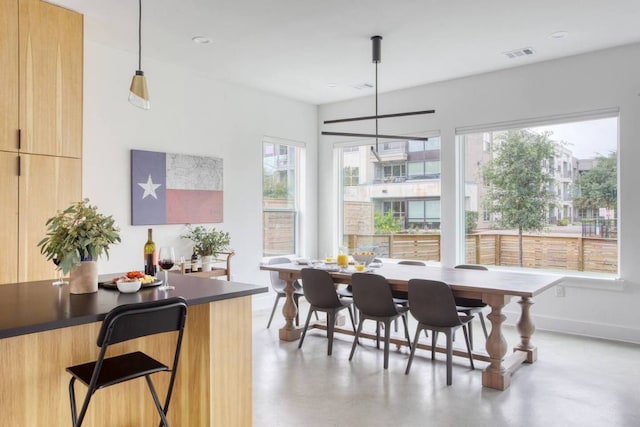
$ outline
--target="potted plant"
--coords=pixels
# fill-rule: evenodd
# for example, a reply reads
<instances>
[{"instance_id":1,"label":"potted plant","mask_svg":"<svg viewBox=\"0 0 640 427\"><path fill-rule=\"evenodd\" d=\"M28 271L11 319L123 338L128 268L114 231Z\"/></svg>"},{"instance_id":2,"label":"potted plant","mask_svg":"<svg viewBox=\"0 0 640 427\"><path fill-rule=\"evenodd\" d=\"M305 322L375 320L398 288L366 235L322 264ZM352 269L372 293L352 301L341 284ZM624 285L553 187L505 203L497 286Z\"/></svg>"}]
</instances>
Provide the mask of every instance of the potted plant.
<instances>
[{"instance_id":1,"label":"potted plant","mask_svg":"<svg viewBox=\"0 0 640 427\"><path fill-rule=\"evenodd\" d=\"M103 253L109 258L109 245L120 242L119 230L113 218L99 213L96 206L90 204L89 199L85 199L74 203L66 209L58 212L55 216L46 221L47 235L37 244L48 260L57 260L59 269L65 273L70 272L70 292L75 294L97 292L97 260Z\"/></svg>"},{"instance_id":2,"label":"potted plant","mask_svg":"<svg viewBox=\"0 0 640 427\"><path fill-rule=\"evenodd\" d=\"M202 226L198 226L194 227L188 226L188 231L180 237L191 240L194 244L194 251L202 257L203 271L211 271L211 267L214 259L222 252L228 250L230 242L230 237L228 232L219 231L214 226L209 230Z\"/></svg>"}]
</instances>

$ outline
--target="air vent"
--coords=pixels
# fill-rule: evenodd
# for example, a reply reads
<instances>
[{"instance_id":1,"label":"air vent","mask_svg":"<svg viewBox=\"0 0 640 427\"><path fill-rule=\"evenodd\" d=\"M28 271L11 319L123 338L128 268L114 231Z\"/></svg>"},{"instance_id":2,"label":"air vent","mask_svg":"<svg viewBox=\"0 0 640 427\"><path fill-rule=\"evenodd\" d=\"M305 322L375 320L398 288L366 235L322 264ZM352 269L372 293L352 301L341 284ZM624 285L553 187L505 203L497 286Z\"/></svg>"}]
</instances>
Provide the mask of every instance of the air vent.
<instances>
[{"instance_id":1,"label":"air vent","mask_svg":"<svg viewBox=\"0 0 640 427\"><path fill-rule=\"evenodd\" d=\"M525 47L527 48L523 48L505 52L502 53L510 59L512 59L525 56L532 55L534 54L534 50L530 47Z\"/></svg>"},{"instance_id":2,"label":"air vent","mask_svg":"<svg viewBox=\"0 0 640 427\"><path fill-rule=\"evenodd\" d=\"M374 87L374 85L370 83L361 83L363 84L355 85L352 87L356 89L358 90L369 89L370 89Z\"/></svg>"}]
</instances>

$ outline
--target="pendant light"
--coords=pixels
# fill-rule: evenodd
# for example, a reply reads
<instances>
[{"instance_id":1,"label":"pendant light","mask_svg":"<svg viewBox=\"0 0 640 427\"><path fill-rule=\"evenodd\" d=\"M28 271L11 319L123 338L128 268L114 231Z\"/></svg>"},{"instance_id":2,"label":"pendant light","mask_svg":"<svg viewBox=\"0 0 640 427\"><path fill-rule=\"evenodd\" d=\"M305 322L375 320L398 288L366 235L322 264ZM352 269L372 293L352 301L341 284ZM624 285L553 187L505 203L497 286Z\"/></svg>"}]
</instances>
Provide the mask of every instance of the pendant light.
<instances>
[{"instance_id":1,"label":"pendant light","mask_svg":"<svg viewBox=\"0 0 640 427\"><path fill-rule=\"evenodd\" d=\"M144 73L141 68L141 16L142 0L139 0L139 9L138 32L138 68L136 71L131 83L129 97L129 102L135 106L146 110L150 109L149 97L146 80Z\"/></svg>"},{"instance_id":2,"label":"pendant light","mask_svg":"<svg viewBox=\"0 0 640 427\"><path fill-rule=\"evenodd\" d=\"M371 146L371 152L378 161L382 161L379 152L378 139L394 139L407 140L426 141L430 138L419 136L397 135L379 134L378 123L378 119L382 119L421 115L430 114L434 114L436 110L424 110L378 115L378 65L381 61L381 46L382 36L376 35L371 37L372 45L372 61L375 65L375 116L365 116L337 119L329 120L325 120L323 124L331 124L358 121L370 120L375 119L375 134L343 132L333 132L325 131L321 132L322 135L333 136L339 136L363 138L375 138L375 147Z\"/></svg>"},{"instance_id":3,"label":"pendant light","mask_svg":"<svg viewBox=\"0 0 640 427\"><path fill-rule=\"evenodd\" d=\"M381 43L382 37L378 35L371 37L372 43L372 61L375 65L375 150L371 147L372 152L378 161L382 161L378 153L378 139L379 135L378 128L378 65L381 61Z\"/></svg>"}]
</instances>

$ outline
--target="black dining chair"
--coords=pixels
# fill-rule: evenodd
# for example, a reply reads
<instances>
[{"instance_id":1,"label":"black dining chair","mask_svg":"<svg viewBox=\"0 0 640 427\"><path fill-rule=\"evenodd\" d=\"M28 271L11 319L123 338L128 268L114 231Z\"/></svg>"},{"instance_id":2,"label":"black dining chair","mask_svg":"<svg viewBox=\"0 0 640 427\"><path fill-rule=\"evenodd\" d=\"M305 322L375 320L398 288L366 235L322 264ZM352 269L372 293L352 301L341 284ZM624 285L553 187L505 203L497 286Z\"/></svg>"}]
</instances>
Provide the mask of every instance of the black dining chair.
<instances>
[{"instance_id":1,"label":"black dining chair","mask_svg":"<svg viewBox=\"0 0 640 427\"><path fill-rule=\"evenodd\" d=\"M352 299L353 297L352 289L351 285L348 285L344 288L339 288L337 291L339 298L347 298ZM354 310L354 318L357 323L358 321L358 312L357 308L355 309ZM382 263L381 259L377 258L372 259L372 263L377 263L381 264Z\"/></svg>"},{"instance_id":2,"label":"black dining chair","mask_svg":"<svg viewBox=\"0 0 640 427\"><path fill-rule=\"evenodd\" d=\"M77 427L82 425L91 399L96 391L123 382L145 377L149 389L161 419L161 426L169 427L166 416L171 398L177 370L187 312L187 302L179 296L162 300L122 305L111 310L104 318L97 340L97 345L100 349L97 360L65 368L72 376L69 383L69 392L72 420L72 426ZM106 358L105 356L111 345L146 336L173 331L177 333L176 344L171 368L142 352L137 351ZM161 372L171 372L164 405L161 405L150 375ZM78 380L88 387L80 412L77 413L74 383Z\"/></svg>"},{"instance_id":3,"label":"black dining chair","mask_svg":"<svg viewBox=\"0 0 640 427\"><path fill-rule=\"evenodd\" d=\"M488 305L480 299L478 299L459 297L455 297L455 301L458 311L467 315L478 315L485 338L485 340L488 339L488 333L483 312L483 309ZM453 267L457 269L466 269L488 271L487 267L481 265L469 264L462 264ZM469 330L469 338L472 350L473 348L473 329L470 325Z\"/></svg>"},{"instance_id":4,"label":"black dining chair","mask_svg":"<svg viewBox=\"0 0 640 427\"><path fill-rule=\"evenodd\" d=\"M411 279L408 283L409 308L412 315L418 322L413 345L405 373L409 374L414 356L416 347L421 331L427 329L432 331L432 338L431 357L434 361L438 333L443 332L446 336L446 353L447 385L452 385L452 379L453 333L462 326L466 342L468 355L472 370L474 366L467 330L467 324L472 320L473 316L461 316L457 311L452 291L447 284L438 281L419 279Z\"/></svg>"},{"instance_id":5,"label":"black dining chair","mask_svg":"<svg viewBox=\"0 0 640 427\"><path fill-rule=\"evenodd\" d=\"M399 305L406 307L408 307L408 300L407 293L402 291L391 291L394 298L394 302ZM415 260L402 260L397 263L399 265L426 266L426 262ZM398 330L397 319L394 323L394 329L396 333Z\"/></svg>"},{"instance_id":6,"label":"black dining chair","mask_svg":"<svg viewBox=\"0 0 640 427\"><path fill-rule=\"evenodd\" d=\"M270 316L268 321L267 328L269 328L272 322L278 303L281 298L286 298L286 294L284 290L287 283L279 277L279 273L271 270L270 275L271 286L276 295ZM302 286L297 279L294 283L294 290L293 297L295 304L298 309L295 320L296 326L299 326L299 301L300 297L304 297L304 293L302 289ZM290 259L286 257L276 257L268 260L267 264L270 265L276 264L291 263ZM318 319L317 314L316 315L316 319Z\"/></svg>"},{"instance_id":7,"label":"black dining chair","mask_svg":"<svg viewBox=\"0 0 640 427\"><path fill-rule=\"evenodd\" d=\"M352 360L363 326L365 320L374 320L376 323L377 346L379 349L379 325L383 324L385 329L384 348L384 369L388 368L389 349L390 337L390 323L399 317L402 317L408 346L411 347L406 315L409 308L397 305L394 301L389 284L383 276L377 274L365 273L353 273L351 282L354 303L360 314L360 318L357 331L355 335L349 360Z\"/></svg>"},{"instance_id":8,"label":"black dining chair","mask_svg":"<svg viewBox=\"0 0 640 427\"><path fill-rule=\"evenodd\" d=\"M343 309L347 309L351 319L353 329L355 333L355 323L351 307L353 301L338 298L333 280L329 272L323 270L308 268L301 269L302 280L304 284L303 288L305 297L310 305L309 311L306 320L299 343L298 348L301 348L309 325L312 313L323 312L327 314L327 329L328 347L327 354L331 356L336 317L337 313Z\"/></svg>"}]
</instances>

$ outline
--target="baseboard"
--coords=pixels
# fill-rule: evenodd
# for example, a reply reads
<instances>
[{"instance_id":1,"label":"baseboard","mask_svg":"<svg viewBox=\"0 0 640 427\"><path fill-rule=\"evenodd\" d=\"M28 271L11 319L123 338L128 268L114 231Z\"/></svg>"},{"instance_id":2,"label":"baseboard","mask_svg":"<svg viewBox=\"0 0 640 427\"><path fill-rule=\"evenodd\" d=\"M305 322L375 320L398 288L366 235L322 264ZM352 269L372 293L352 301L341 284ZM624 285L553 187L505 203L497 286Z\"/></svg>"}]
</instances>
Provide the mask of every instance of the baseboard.
<instances>
[{"instance_id":1,"label":"baseboard","mask_svg":"<svg viewBox=\"0 0 640 427\"><path fill-rule=\"evenodd\" d=\"M549 316L539 315L532 315L533 322L537 330L543 330L604 339L640 344L640 329L617 325L598 323L572 319L567 319ZM515 326L517 323L521 312L511 311L502 311L508 317L504 323Z\"/></svg>"}]
</instances>

